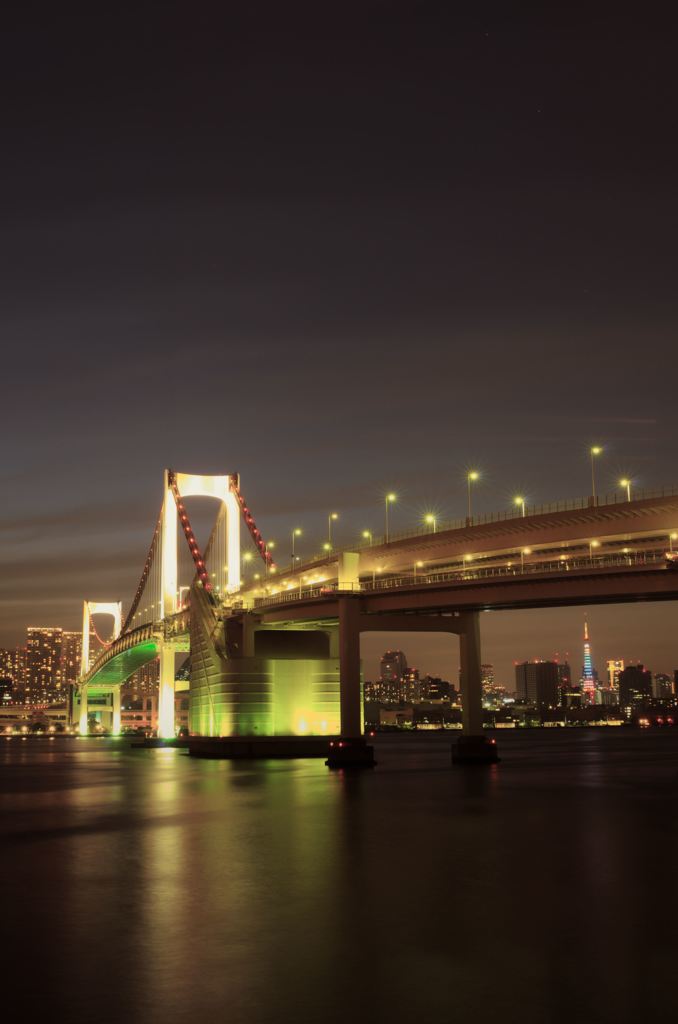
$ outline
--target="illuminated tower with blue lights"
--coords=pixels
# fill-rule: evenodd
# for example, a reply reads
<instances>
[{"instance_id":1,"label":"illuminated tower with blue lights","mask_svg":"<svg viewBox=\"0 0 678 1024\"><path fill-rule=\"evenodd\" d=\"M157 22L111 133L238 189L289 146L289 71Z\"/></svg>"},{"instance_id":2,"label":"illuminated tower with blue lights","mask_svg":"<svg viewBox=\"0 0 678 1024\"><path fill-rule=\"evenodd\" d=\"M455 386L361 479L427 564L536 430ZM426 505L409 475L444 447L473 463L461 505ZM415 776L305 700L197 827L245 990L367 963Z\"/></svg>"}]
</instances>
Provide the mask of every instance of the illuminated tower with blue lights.
<instances>
[{"instance_id":1,"label":"illuminated tower with blue lights","mask_svg":"<svg viewBox=\"0 0 678 1024\"><path fill-rule=\"evenodd\" d=\"M585 618L584 633L584 663L581 684L582 682L582 694L586 702L594 704L595 696L596 676L593 668L591 646L588 628L588 623Z\"/></svg>"}]
</instances>

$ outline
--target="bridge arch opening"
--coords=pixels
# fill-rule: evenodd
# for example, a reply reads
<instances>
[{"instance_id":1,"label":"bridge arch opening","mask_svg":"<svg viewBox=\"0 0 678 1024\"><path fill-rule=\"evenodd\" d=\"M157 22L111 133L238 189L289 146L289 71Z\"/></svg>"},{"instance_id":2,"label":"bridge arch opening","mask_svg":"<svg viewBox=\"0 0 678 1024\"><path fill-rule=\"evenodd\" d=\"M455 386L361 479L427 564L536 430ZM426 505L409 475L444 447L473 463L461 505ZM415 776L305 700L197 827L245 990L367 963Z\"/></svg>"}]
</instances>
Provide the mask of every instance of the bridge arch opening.
<instances>
[{"instance_id":1,"label":"bridge arch opening","mask_svg":"<svg viewBox=\"0 0 678 1024\"><path fill-rule=\"evenodd\" d=\"M93 628L92 617L96 615L105 615L113 617L113 630L112 639L114 640L120 635L122 624L122 602L96 602L84 600L83 608L82 649L81 654L81 675L84 676L90 669L90 641Z\"/></svg>"},{"instance_id":2,"label":"bridge arch opening","mask_svg":"<svg viewBox=\"0 0 678 1024\"><path fill-rule=\"evenodd\" d=\"M228 593L236 592L240 587L240 507L231 486L231 477L227 475L208 475L177 473L165 469L164 482L164 495L161 518L162 559L161 568L161 619L177 612L179 598L178 527L182 509L177 506L172 486L172 478L182 499L193 497L214 498L222 504L225 517L225 540L224 561L226 576L225 588Z\"/></svg>"}]
</instances>

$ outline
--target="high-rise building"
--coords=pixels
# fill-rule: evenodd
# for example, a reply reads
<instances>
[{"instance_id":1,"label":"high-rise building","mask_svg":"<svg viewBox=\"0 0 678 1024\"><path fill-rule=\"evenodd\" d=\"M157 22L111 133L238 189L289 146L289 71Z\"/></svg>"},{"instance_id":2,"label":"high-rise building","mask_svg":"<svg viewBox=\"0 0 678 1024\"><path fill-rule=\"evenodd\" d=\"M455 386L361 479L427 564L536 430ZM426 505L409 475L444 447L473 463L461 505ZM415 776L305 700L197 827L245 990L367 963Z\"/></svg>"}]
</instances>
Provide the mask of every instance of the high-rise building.
<instances>
[{"instance_id":1,"label":"high-rise building","mask_svg":"<svg viewBox=\"0 0 678 1024\"><path fill-rule=\"evenodd\" d=\"M619 704L619 691L617 687L598 686L595 691L595 701L596 705L604 705L613 706Z\"/></svg>"},{"instance_id":2,"label":"high-rise building","mask_svg":"<svg viewBox=\"0 0 678 1024\"><path fill-rule=\"evenodd\" d=\"M21 701L26 701L26 689L28 682L28 655L26 646L17 647L14 653L14 683L13 694L14 700Z\"/></svg>"},{"instance_id":3,"label":"high-rise building","mask_svg":"<svg viewBox=\"0 0 678 1024\"><path fill-rule=\"evenodd\" d=\"M0 648L0 677L8 678L14 681L15 669L15 651L12 649L8 649Z\"/></svg>"},{"instance_id":4,"label":"high-rise building","mask_svg":"<svg viewBox=\"0 0 678 1024\"><path fill-rule=\"evenodd\" d=\"M408 703L419 703L421 700L421 683L419 677L419 671L415 668L408 668L403 678L401 686L401 694L400 699Z\"/></svg>"},{"instance_id":5,"label":"high-rise building","mask_svg":"<svg viewBox=\"0 0 678 1024\"><path fill-rule=\"evenodd\" d=\"M64 631L62 635L61 660L61 667L64 685L76 683L80 673L82 650L82 633L78 632Z\"/></svg>"},{"instance_id":6,"label":"high-rise building","mask_svg":"<svg viewBox=\"0 0 678 1024\"><path fill-rule=\"evenodd\" d=\"M121 692L123 699L137 700L146 697L157 696L159 679L159 660L156 658L139 669L123 684Z\"/></svg>"},{"instance_id":7,"label":"high-rise building","mask_svg":"<svg viewBox=\"0 0 678 1024\"><path fill-rule=\"evenodd\" d=\"M640 663L636 665L627 665L619 675L619 698L621 706L628 707L645 699L652 696L652 673Z\"/></svg>"},{"instance_id":8,"label":"high-rise building","mask_svg":"<svg viewBox=\"0 0 678 1024\"><path fill-rule=\"evenodd\" d=\"M493 664L481 664L481 681L484 694L485 693L492 690L495 684L495 676Z\"/></svg>"},{"instance_id":9,"label":"high-rise building","mask_svg":"<svg viewBox=\"0 0 678 1024\"><path fill-rule=\"evenodd\" d=\"M61 663L63 630L59 627L27 627L27 666L26 699L35 702L59 699L65 696Z\"/></svg>"},{"instance_id":10,"label":"high-rise building","mask_svg":"<svg viewBox=\"0 0 678 1024\"><path fill-rule=\"evenodd\" d=\"M443 680L438 677L433 677L427 674L421 682L421 688L422 700L429 702L435 703L443 701L447 701L456 696L456 692L448 681Z\"/></svg>"},{"instance_id":11,"label":"high-rise building","mask_svg":"<svg viewBox=\"0 0 678 1024\"><path fill-rule=\"evenodd\" d=\"M9 700L14 696L14 650L0 648L0 700L4 701Z\"/></svg>"},{"instance_id":12,"label":"high-rise building","mask_svg":"<svg viewBox=\"0 0 678 1024\"><path fill-rule=\"evenodd\" d=\"M673 681L671 677L664 673L655 673L653 683L653 696L658 699L663 700L669 699L673 697Z\"/></svg>"},{"instance_id":13,"label":"high-rise building","mask_svg":"<svg viewBox=\"0 0 678 1024\"><path fill-rule=\"evenodd\" d=\"M558 664L551 661L522 662L515 665L516 687L517 698L540 707L557 707L559 702L559 679Z\"/></svg>"},{"instance_id":14,"label":"high-rise building","mask_svg":"<svg viewBox=\"0 0 678 1024\"><path fill-rule=\"evenodd\" d=\"M588 623L585 619L584 630L584 662L581 681L583 699L586 703L593 704L595 699L596 678L597 678L592 661L592 652L588 628Z\"/></svg>"},{"instance_id":15,"label":"high-rise building","mask_svg":"<svg viewBox=\"0 0 678 1024\"><path fill-rule=\"evenodd\" d=\"M558 679L559 687L563 690L569 691L572 686L572 675L571 668L568 662L556 662L558 671Z\"/></svg>"},{"instance_id":16,"label":"high-rise building","mask_svg":"<svg viewBox=\"0 0 678 1024\"><path fill-rule=\"evenodd\" d=\"M624 670L625 664L623 659L610 659L606 661L607 681L607 686L610 688L618 688L619 684L619 679L620 673Z\"/></svg>"},{"instance_id":17,"label":"high-rise building","mask_svg":"<svg viewBox=\"0 0 678 1024\"><path fill-rule=\"evenodd\" d=\"M382 688L382 700L390 702L399 702L402 698L402 691L403 681L408 671L407 661L403 651L397 650L395 651L388 651L382 656L380 664L380 673Z\"/></svg>"}]
</instances>

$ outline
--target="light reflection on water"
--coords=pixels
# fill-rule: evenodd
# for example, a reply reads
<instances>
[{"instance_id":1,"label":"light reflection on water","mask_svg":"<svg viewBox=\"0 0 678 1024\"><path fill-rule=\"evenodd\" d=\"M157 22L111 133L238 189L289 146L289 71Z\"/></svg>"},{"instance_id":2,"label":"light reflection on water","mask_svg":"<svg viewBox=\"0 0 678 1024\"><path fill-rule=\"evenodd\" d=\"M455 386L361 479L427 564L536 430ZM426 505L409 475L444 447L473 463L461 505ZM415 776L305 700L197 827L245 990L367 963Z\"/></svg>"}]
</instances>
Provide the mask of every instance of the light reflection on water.
<instances>
[{"instance_id":1,"label":"light reflection on water","mask_svg":"<svg viewBox=\"0 0 678 1024\"><path fill-rule=\"evenodd\" d=\"M583 999L589 1019L625 1021L637 1001L635 985L646 961L649 973L670 956L676 907L669 879L678 841L678 735L588 734L533 733L500 738L503 764L479 771L450 768L448 736L377 737L379 768L356 774L329 773L321 761L238 763L191 760L179 751L135 751L106 740L1 745L3 842L0 851L3 925L11 940L4 970L29 1001L43 997L57 1019L175 1021L210 1015L231 1021L461 1019L580 1020ZM662 991L645 992L644 1018L661 1009Z\"/></svg>"}]
</instances>

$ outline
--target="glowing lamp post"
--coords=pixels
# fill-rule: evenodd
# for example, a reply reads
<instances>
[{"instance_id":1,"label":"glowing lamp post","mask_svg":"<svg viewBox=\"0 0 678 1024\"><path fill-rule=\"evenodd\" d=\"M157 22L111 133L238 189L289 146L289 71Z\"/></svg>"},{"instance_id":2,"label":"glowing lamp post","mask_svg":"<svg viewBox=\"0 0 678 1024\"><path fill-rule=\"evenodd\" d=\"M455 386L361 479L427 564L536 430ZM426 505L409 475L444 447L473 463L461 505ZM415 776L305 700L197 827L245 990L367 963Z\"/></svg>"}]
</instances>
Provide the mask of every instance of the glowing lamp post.
<instances>
[{"instance_id":1,"label":"glowing lamp post","mask_svg":"<svg viewBox=\"0 0 678 1024\"><path fill-rule=\"evenodd\" d=\"M521 572L524 572L524 559L525 555L530 555L532 552L530 548L521 549Z\"/></svg>"},{"instance_id":2,"label":"glowing lamp post","mask_svg":"<svg viewBox=\"0 0 678 1024\"><path fill-rule=\"evenodd\" d=\"M472 483L476 482L479 478L479 472L471 470L467 474L467 487L468 509L468 520L470 525L472 518Z\"/></svg>"},{"instance_id":3,"label":"glowing lamp post","mask_svg":"<svg viewBox=\"0 0 678 1024\"><path fill-rule=\"evenodd\" d=\"M590 449L591 475L592 485L592 504L597 505L595 470L595 459L603 453L603 448L600 446L592 446Z\"/></svg>"},{"instance_id":4,"label":"glowing lamp post","mask_svg":"<svg viewBox=\"0 0 678 1024\"><path fill-rule=\"evenodd\" d=\"M631 502L631 485L632 481L627 478L622 478L619 482L621 487L626 489L627 501Z\"/></svg>"},{"instance_id":5,"label":"glowing lamp post","mask_svg":"<svg viewBox=\"0 0 678 1024\"><path fill-rule=\"evenodd\" d=\"M521 508L522 517L525 517L526 512L525 509L525 498L521 496L516 496L514 499L514 505Z\"/></svg>"},{"instance_id":6,"label":"glowing lamp post","mask_svg":"<svg viewBox=\"0 0 678 1024\"><path fill-rule=\"evenodd\" d=\"M295 551L295 546L296 538L302 535L302 531L300 528L296 528L291 531L291 569L294 569L297 558Z\"/></svg>"},{"instance_id":7,"label":"glowing lamp post","mask_svg":"<svg viewBox=\"0 0 678 1024\"><path fill-rule=\"evenodd\" d=\"M363 539L368 540L371 547L373 541L373 536L371 530L363 530L362 535Z\"/></svg>"},{"instance_id":8,"label":"glowing lamp post","mask_svg":"<svg viewBox=\"0 0 678 1024\"><path fill-rule=\"evenodd\" d=\"M596 540L591 540L589 543L590 556L590 560L593 565L593 555L594 549L600 547L600 542Z\"/></svg>"},{"instance_id":9,"label":"glowing lamp post","mask_svg":"<svg viewBox=\"0 0 678 1024\"><path fill-rule=\"evenodd\" d=\"M330 543L326 541L323 545L323 549L327 555L328 559L328 563L330 561L331 557L332 547Z\"/></svg>"},{"instance_id":10,"label":"glowing lamp post","mask_svg":"<svg viewBox=\"0 0 678 1024\"><path fill-rule=\"evenodd\" d=\"M672 554L674 549L673 546L673 542L678 539L678 532L672 532L669 536L669 541L670 551Z\"/></svg>"},{"instance_id":11,"label":"glowing lamp post","mask_svg":"<svg viewBox=\"0 0 678 1024\"><path fill-rule=\"evenodd\" d=\"M339 514L335 512L328 513L328 540L329 550L332 551L332 523L339 519Z\"/></svg>"},{"instance_id":12,"label":"glowing lamp post","mask_svg":"<svg viewBox=\"0 0 678 1024\"><path fill-rule=\"evenodd\" d=\"M422 568L424 563L421 561L415 561L413 565L413 572L415 583L417 579L417 570L418 568Z\"/></svg>"},{"instance_id":13,"label":"glowing lamp post","mask_svg":"<svg viewBox=\"0 0 678 1024\"><path fill-rule=\"evenodd\" d=\"M395 493L390 493L385 496L385 543L389 544L389 506L397 500Z\"/></svg>"},{"instance_id":14,"label":"glowing lamp post","mask_svg":"<svg viewBox=\"0 0 678 1024\"><path fill-rule=\"evenodd\" d=\"M435 514L430 513L425 516L425 524L432 526L432 532L436 534L437 526L437 520Z\"/></svg>"}]
</instances>

